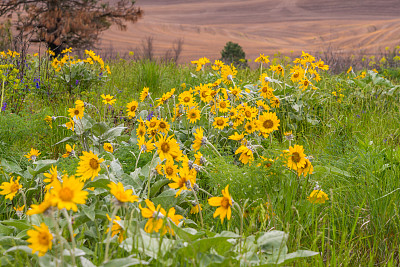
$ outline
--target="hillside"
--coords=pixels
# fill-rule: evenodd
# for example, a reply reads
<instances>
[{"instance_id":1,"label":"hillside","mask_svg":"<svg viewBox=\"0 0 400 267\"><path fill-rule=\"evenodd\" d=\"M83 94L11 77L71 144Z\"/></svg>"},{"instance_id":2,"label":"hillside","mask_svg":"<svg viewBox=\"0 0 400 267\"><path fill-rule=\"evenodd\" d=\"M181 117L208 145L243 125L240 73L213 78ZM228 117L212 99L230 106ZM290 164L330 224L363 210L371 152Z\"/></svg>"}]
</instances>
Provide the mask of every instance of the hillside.
<instances>
[{"instance_id":1,"label":"hillside","mask_svg":"<svg viewBox=\"0 0 400 267\"><path fill-rule=\"evenodd\" d=\"M114 27L103 34L100 47L105 50L111 49L121 52L133 51L140 46L146 37L153 37L154 52L158 55L163 55L171 47L173 42L179 39L183 39L184 43L180 61L185 62L204 56L214 59L219 58L221 50L227 41L238 42L244 49L248 58L254 58L260 53L266 53L271 54L277 51L285 53L305 51L314 53L325 50L329 47L336 51L351 53L363 52L368 54L375 53L387 46L392 47L400 44L400 6L397 0L366 1L354 0L323 0L316 2L312 0L267 0L231 1L223 0L219 1L203 0L196 1L190 0L138 0L136 4L143 9L145 13L142 19L137 23L129 26L127 32L121 32Z\"/></svg>"}]
</instances>

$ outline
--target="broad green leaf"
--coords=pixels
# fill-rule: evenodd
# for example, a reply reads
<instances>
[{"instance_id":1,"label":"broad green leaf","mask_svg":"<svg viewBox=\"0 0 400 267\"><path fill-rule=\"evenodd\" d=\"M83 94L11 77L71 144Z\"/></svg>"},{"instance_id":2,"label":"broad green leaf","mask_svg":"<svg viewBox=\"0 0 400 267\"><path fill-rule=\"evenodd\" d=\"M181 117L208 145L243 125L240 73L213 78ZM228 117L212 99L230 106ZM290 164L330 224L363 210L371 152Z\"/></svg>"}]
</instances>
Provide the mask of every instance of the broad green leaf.
<instances>
[{"instance_id":1,"label":"broad green leaf","mask_svg":"<svg viewBox=\"0 0 400 267\"><path fill-rule=\"evenodd\" d=\"M44 267L52 266L56 266L56 261L58 260L48 254L47 252L44 256L40 257L38 257L39 266Z\"/></svg>"},{"instance_id":2,"label":"broad green leaf","mask_svg":"<svg viewBox=\"0 0 400 267\"><path fill-rule=\"evenodd\" d=\"M3 248L6 247L11 247L19 245L25 245L27 242L17 237L9 236L3 236L5 237L0 237L0 244Z\"/></svg>"},{"instance_id":3,"label":"broad green leaf","mask_svg":"<svg viewBox=\"0 0 400 267\"><path fill-rule=\"evenodd\" d=\"M42 173L50 169L53 164L54 166L57 162L57 160L39 160L34 163L35 167L35 169L30 173L34 176L40 173Z\"/></svg>"},{"instance_id":4,"label":"broad green leaf","mask_svg":"<svg viewBox=\"0 0 400 267\"><path fill-rule=\"evenodd\" d=\"M240 238L240 235L237 234L233 232L229 231L223 231L219 234L216 234L215 237L223 237L236 238Z\"/></svg>"},{"instance_id":5,"label":"broad green leaf","mask_svg":"<svg viewBox=\"0 0 400 267\"><path fill-rule=\"evenodd\" d=\"M96 215L94 210L94 206L89 207L85 205L83 205L81 206L82 210L88 218L92 221L96 220L95 219L95 215Z\"/></svg>"},{"instance_id":6,"label":"broad green leaf","mask_svg":"<svg viewBox=\"0 0 400 267\"><path fill-rule=\"evenodd\" d=\"M111 161L110 165L110 169L113 174L118 177L122 176L124 173L123 169L121 165L121 164L118 159L113 159L115 160Z\"/></svg>"},{"instance_id":7,"label":"broad green leaf","mask_svg":"<svg viewBox=\"0 0 400 267\"><path fill-rule=\"evenodd\" d=\"M97 136L101 136L103 134L108 130L109 130L109 126L104 122L99 122L94 124L93 123L92 130L93 134Z\"/></svg>"},{"instance_id":8,"label":"broad green leaf","mask_svg":"<svg viewBox=\"0 0 400 267\"><path fill-rule=\"evenodd\" d=\"M11 227L3 226L5 225L0 224L0 235L7 236L11 235L14 231Z\"/></svg>"},{"instance_id":9,"label":"broad green leaf","mask_svg":"<svg viewBox=\"0 0 400 267\"><path fill-rule=\"evenodd\" d=\"M178 197L175 197L176 193L179 190L171 189L163 191L160 195L152 199L153 203L157 206L159 203L166 210L180 202L183 197L187 194L187 191L183 191Z\"/></svg>"},{"instance_id":10,"label":"broad green leaf","mask_svg":"<svg viewBox=\"0 0 400 267\"><path fill-rule=\"evenodd\" d=\"M78 139L77 135L71 135L73 136L66 137L64 138L60 141L53 145L53 146L64 143L68 141L72 141L76 142Z\"/></svg>"},{"instance_id":11,"label":"broad green leaf","mask_svg":"<svg viewBox=\"0 0 400 267\"><path fill-rule=\"evenodd\" d=\"M116 266L121 267L125 267L137 265L148 265L149 263L145 261L131 257L128 257L124 258L114 259L102 265L104 267L114 267Z\"/></svg>"},{"instance_id":12,"label":"broad green leaf","mask_svg":"<svg viewBox=\"0 0 400 267\"><path fill-rule=\"evenodd\" d=\"M27 246L23 245L19 245L21 246L15 246L11 248L6 250L4 253L4 254L15 251L19 251L20 250L25 252L29 254L32 254L32 249Z\"/></svg>"},{"instance_id":13,"label":"broad green leaf","mask_svg":"<svg viewBox=\"0 0 400 267\"><path fill-rule=\"evenodd\" d=\"M261 234L257 239L257 244L266 252L270 254L271 254L276 251L282 250L282 249L287 246L285 245L288 237L288 234L287 234L282 231L279 231L276 230Z\"/></svg>"},{"instance_id":14,"label":"broad green leaf","mask_svg":"<svg viewBox=\"0 0 400 267\"><path fill-rule=\"evenodd\" d=\"M144 166L141 169L141 173L144 177L148 178L149 174L151 170L155 169L158 163L161 163L161 161L159 157L156 157L154 160L150 161Z\"/></svg>"},{"instance_id":15,"label":"broad green leaf","mask_svg":"<svg viewBox=\"0 0 400 267\"><path fill-rule=\"evenodd\" d=\"M144 254L150 257L157 258L160 252L163 257L168 251L169 253L174 246L175 248L175 241L168 238L164 236L160 247L160 237L153 237L142 229L140 231L134 238L136 238L135 242L138 244L137 248L139 252ZM133 241L131 236L122 242L119 246L128 252L131 252L132 248Z\"/></svg>"},{"instance_id":16,"label":"broad green leaf","mask_svg":"<svg viewBox=\"0 0 400 267\"><path fill-rule=\"evenodd\" d=\"M13 173L22 171L22 170L18 164L14 162L10 161L8 161L5 159L0 159L0 166L2 166L3 167L5 172L9 173Z\"/></svg>"},{"instance_id":17,"label":"broad green leaf","mask_svg":"<svg viewBox=\"0 0 400 267\"><path fill-rule=\"evenodd\" d=\"M110 185L110 179L104 178L99 178L99 177L94 180L89 182L85 185L85 188L95 187L96 188L102 188L107 190L111 189L108 186L109 183Z\"/></svg>"},{"instance_id":18,"label":"broad green leaf","mask_svg":"<svg viewBox=\"0 0 400 267\"><path fill-rule=\"evenodd\" d=\"M78 248L76 248L72 251L73 255L75 255L77 257L86 255L86 253L82 250ZM64 249L63 251L63 255L66 256L71 256L71 250L69 249Z\"/></svg>"},{"instance_id":19,"label":"broad green leaf","mask_svg":"<svg viewBox=\"0 0 400 267\"><path fill-rule=\"evenodd\" d=\"M28 238L27 231L29 231L29 229L25 229L27 230L23 230L16 235L17 238L25 239L24 240Z\"/></svg>"},{"instance_id":20,"label":"broad green leaf","mask_svg":"<svg viewBox=\"0 0 400 267\"><path fill-rule=\"evenodd\" d=\"M203 232L199 232L195 229L191 228L181 228L173 223L171 223L171 226L177 236L186 241L189 242L196 240L205 235L205 233Z\"/></svg>"},{"instance_id":21,"label":"broad green leaf","mask_svg":"<svg viewBox=\"0 0 400 267\"><path fill-rule=\"evenodd\" d=\"M111 141L116 137L121 135L121 133L128 127L121 126L124 124L121 124L121 125L110 129L100 136L100 139L105 140Z\"/></svg>"},{"instance_id":22,"label":"broad green leaf","mask_svg":"<svg viewBox=\"0 0 400 267\"><path fill-rule=\"evenodd\" d=\"M148 111L146 110L142 110L137 117L138 118L142 118L140 119L146 120L148 116Z\"/></svg>"},{"instance_id":23,"label":"broad green leaf","mask_svg":"<svg viewBox=\"0 0 400 267\"><path fill-rule=\"evenodd\" d=\"M299 250L297 251L292 253L286 254L281 254L276 258L278 259L268 259L268 262L273 263L281 264L285 263L286 264L291 261L299 258L310 257L317 255L319 255L319 253L317 252L305 250Z\"/></svg>"},{"instance_id":24,"label":"broad green leaf","mask_svg":"<svg viewBox=\"0 0 400 267\"><path fill-rule=\"evenodd\" d=\"M123 178L125 182L125 180L127 180L129 181L128 184L132 185L136 190L140 190L142 186L143 182L143 181L140 177L141 169L140 167L136 169L135 170L135 171L130 173L129 176L130 177Z\"/></svg>"},{"instance_id":25,"label":"broad green leaf","mask_svg":"<svg viewBox=\"0 0 400 267\"><path fill-rule=\"evenodd\" d=\"M96 267L96 265L95 265L89 260L81 256L80 259L82 266L83 267Z\"/></svg>"},{"instance_id":26,"label":"broad green leaf","mask_svg":"<svg viewBox=\"0 0 400 267\"><path fill-rule=\"evenodd\" d=\"M12 226L18 229L19 230L24 230L32 228L30 224L29 224L24 220L7 220L5 221L1 221L1 223L8 226Z\"/></svg>"},{"instance_id":27,"label":"broad green leaf","mask_svg":"<svg viewBox=\"0 0 400 267\"><path fill-rule=\"evenodd\" d=\"M81 135L86 131L92 128L92 124L90 121L90 120L86 114L85 112L85 115L81 118L83 119L78 119L74 118L75 126L74 128L77 135Z\"/></svg>"},{"instance_id":28,"label":"broad green leaf","mask_svg":"<svg viewBox=\"0 0 400 267\"><path fill-rule=\"evenodd\" d=\"M170 181L169 179L163 179L161 180L160 180L156 182L152 185L151 186L150 193L150 197L153 198L160 190L163 186L167 185Z\"/></svg>"},{"instance_id":29,"label":"broad green leaf","mask_svg":"<svg viewBox=\"0 0 400 267\"><path fill-rule=\"evenodd\" d=\"M232 247L231 243L227 241L231 237L212 237L210 238L206 238L198 240L197 240L178 250L178 253L185 256L186 257L194 257L199 253L205 253L209 251L211 249L215 250L219 255L223 255L226 252Z\"/></svg>"},{"instance_id":30,"label":"broad green leaf","mask_svg":"<svg viewBox=\"0 0 400 267\"><path fill-rule=\"evenodd\" d=\"M199 265L202 266L238 266L237 261L233 259L230 257L226 258L222 256L210 253L202 253L197 256L198 257ZM243 266L247 266L246 265L248 266L248 262L247 264ZM232 263L235 262L236 264Z\"/></svg>"}]
</instances>

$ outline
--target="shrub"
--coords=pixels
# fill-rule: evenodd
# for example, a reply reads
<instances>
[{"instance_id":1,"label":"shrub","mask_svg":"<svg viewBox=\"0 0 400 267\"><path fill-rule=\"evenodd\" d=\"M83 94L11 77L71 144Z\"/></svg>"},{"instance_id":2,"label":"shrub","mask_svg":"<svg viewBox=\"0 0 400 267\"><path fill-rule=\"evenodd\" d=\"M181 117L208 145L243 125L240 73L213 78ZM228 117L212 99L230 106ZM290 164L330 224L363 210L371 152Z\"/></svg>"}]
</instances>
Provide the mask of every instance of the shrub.
<instances>
[{"instance_id":1,"label":"shrub","mask_svg":"<svg viewBox=\"0 0 400 267\"><path fill-rule=\"evenodd\" d=\"M224 48L221 52L221 59L224 63L229 64L233 64L238 67L246 67L248 66L245 53L240 45L236 43L230 41L228 42L227 42Z\"/></svg>"}]
</instances>

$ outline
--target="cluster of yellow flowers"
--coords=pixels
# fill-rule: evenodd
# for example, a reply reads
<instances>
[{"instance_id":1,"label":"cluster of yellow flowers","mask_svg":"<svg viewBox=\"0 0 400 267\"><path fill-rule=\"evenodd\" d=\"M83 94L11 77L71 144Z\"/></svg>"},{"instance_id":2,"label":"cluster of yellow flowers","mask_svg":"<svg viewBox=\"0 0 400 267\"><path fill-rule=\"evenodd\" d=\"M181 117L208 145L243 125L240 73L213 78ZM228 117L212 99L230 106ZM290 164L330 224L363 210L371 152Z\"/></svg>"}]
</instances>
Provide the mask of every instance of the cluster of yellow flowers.
<instances>
[{"instance_id":1,"label":"cluster of yellow flowers","mask_svg":"<svg viewBox=\"0 0 400 267\"><path fill-rule=\"evenodd\" d=\"M1 51L0 53L0 57L3 59L7 58L8 56L13 58L20 57L20 53L19 53L15 51L8 50L7 53L5 51Z\"/></svg>"},{"instance_id":2,"label":"cluster of yellow flowers","mask_svg":"<svg viewBox=\"0 0 400 267\"><path fill-rule=\"evenodd\" d=\"M44 199L40 204L32 204L29 210L26 211L26 215L30 216L36 214L51 214L56 210L67 210L78 211L78 204L85 204L89 193L90 188L84 189L85 181L98 175L100 169L100 165L103 160L99 158L91 152L84 151L77 171L77 175L80 179L74 176L60 175L57 170L57 166L52 166L49 172L44 174L45 178L43 181L46 185ZM43 256L52 246L53 236L45 222L38 226L34 226L34 229L27 231L29 237L28 242L30 243L29 247L32 248L32 253L38 252L38 256ZM110 182L109 186L110 192L115 198L119 205L129 202L133 203L138 201L138 197L134 195L132 189L125 190L121 182L118 183ZM12 200L18 192L22 190L22 185L19 183L20 177L15 180L12 176L9 182L3 182L0 187L1 191L0 194L5 195L6 199ZM115 222L122 220L117 216L113 219L112 236L119 234L119 241L124 240L123 229ZM33 160L41 154L38 150L32 149L26 156L29 160ZM14 209L18 212L23 212L24 206ZM180 218L176 216L172 218Z\"/></svg>"},{"instance_id":3,"label":"cluster of yellow flowers","mask_svg":"<svg viewBox=\"0 0 400 267\"><path fill-rule=\"evenodd\" d=\"M67 48L62 51L63 57L59 59L54 57L51 64L55 71L59 72L60 71L61 71L64 66L68 66L69 67L76 64L81 62L86 63L90 65L93 65L94 63L98 63L100 67L101 71L105 71L109 74L111 74L110 67L104 63L103 59L99 56L95 54L92 50L85 50L85 54L89 56L85 59L81 59L68 55L72 52L72 48ZM50 55L51 54L54 56L54 53L50 51Z\"/></svg>"},{"instance_id":4,"label":"cluster of yellow flowers","mask_svg":"<svg viewBox=\"0 0 400 267\"><path fill-rule=\"evenodd\" d=\"M213 132L232 130L227 139L235 147L234 152L242 164L251 164L257 156L263 161L262 166L269 167L276 161L256 154L256 150L262 146L253 144L254 140L271 139L274 132L279 130L280 122L277 112L280 106L280 100L274 88L278 82L273 77L285 76L285 69L280 65L269 66L273 76L269 77L267 73L261 73L257 84L244 88L236 82L237 69L232 65L226 65L217 59L212 66L214 81L188 88L184 84L182 93L177 94L175 87L157 99L153 99L149 88L145 87L140 94L139 101L133 100L126 104L126 117L135 121L138 150L137 163L142 154L151 153L159 158L156 170L159 175L170 180L167 186L176 190L175 197L186 191L194 195L191 213L199 213L201 218L202 207L197 198L197 191L202 190L197 183L198 173L206 167L207 160L202 153L202 148L207 146L220 156L219 151L211 144ZM102 169L108 171L107 161L99 153L84 146L75 175L59 174L56 166L52 166L49 172L44 174L45 192L43 200L40 204L32 204L26 214L30 215L54 212L58 210L78 211L78 206L86 203L91 188L85 188L85 183L98 177ZM160 204L156 206L150 199L150 179L148 180L147 199L142 200L147 206L138 205L143 218L148 219L144 228L147 233L174 234L171 223L178 225L185 217L176 213L175 207L166 211ZM289 70L290 78L303 91L309 88L314 88L310 80L320 80L317 69L328 69L324 62L315 60L312 56L303 52L302 57L295 60L296 65ZM305 155L303 146L298 145L290 146L282 155L287 167L295 172L298 177L313 174L313 167L309 158ZM41 256L51 249L53 237L48 226L43 223L28 231L30 247ZM229 221L232 216L232 207L236 204L229 192L229 185L225 186L220 197L210 197L207 204L216 208L213 217L220 217L222 224L226 217ZM131 188L126 190L121 182L110 182L108 186L116 207L140 201ZM69 120L64 126L76 132L75 126L83 125L82 120L85 115L85 109L93 106L77 99L74 107L68 109ZM107 215L109 223L108 233L112 236L117 235L120 242L126 238L126 233L121 224L122 219L115 213L111 216ZM174 133L177 127L183 124L187 126L187 137L192 141L191 146L193 153L185 153ZM12 176L9 182L3 183L0 188L7 199L11 199L22 189L19 176L15 181ZM72 51L66 48L62 60L53 59L54 68L60 68L66 64L73 64L72 58L67 55ZM327 199L320 190L312 193L308 199L314 203L322 203ZM91 64L96 61L104 69L104 62L91 51L85 51L89 57L85 62ZM78 157L74 145L67 144L65 153L62 157ZM101 94L102 102L106 105L113 105L118 101L114 96ZM206 57L193 62L197 71L203 70L206 64L210 62ZM41 153L33 148L25 157L30 161L35 162ZM106 153L113 153L119 147L104 141L103 148ZM262 54L255 61L268 64L270 59ZM49 116L45 119L51 127L54 118ZM295 137L289 132L284 134L289 141ZM268 207L270 217L274 215L270 203ZM145 118L137 115L146 113Z\"/></svg>"},{"instance_id":5,"label":"cluster of yellow flowers","mask_svg":"<svg viewBox=\"0 0 400 267\"><path fill-rule=\"evenodd\" d=\"M303 146L297 145L292 146L294 147L290 146L289 149L284 151L285 157L286 159L287 157L287 167L292 170L297 172L298 176L303 175L304 177L309 174L313 174L313 167L309 158L304 154L304 150Z\"/></svg>"}]
</instances>

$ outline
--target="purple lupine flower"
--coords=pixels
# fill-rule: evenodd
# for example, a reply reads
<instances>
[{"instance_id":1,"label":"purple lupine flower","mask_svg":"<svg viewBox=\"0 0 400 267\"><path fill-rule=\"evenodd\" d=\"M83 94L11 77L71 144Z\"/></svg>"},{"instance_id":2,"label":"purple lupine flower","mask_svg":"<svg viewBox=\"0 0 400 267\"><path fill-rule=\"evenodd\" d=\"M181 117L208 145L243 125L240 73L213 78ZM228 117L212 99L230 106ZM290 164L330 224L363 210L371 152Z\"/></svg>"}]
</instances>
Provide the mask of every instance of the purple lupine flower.
<instances>
[{"instance_id":1,"label":"purple lupine flower","mask_svg":"<svg viewBox=\"0 0 400 267\"><path fill-rule=\"evenodd\" d=\"M2 108L1 109L3 113L6 109L7 105L7 104L8 103L4 102Z\"/></svg>"},{"instance_id":2,"label":"purple lupine flower","mask_svg":"<svg viewBox=\"0 0 400 267\"><path fill-rule=\"evenodd\" d=\"M76 80L75 85L76 83L76 87L79 83L79 80Z\"/></svg>"},{"instance_id":3,"label":"purple lupine flower","mask_svg":"<svg viewBox=\"0 0 400 267\"><path fill-rule=\"evenodd\" d=\"M38 90L40 87L40 78L37 78L33 80L35 82L35 86Z\"/></svg>"},{"instance_id":4,"label":"purple lupine flower","mask_svg":"<svg viewBox=\"0 0 400 267\"><path fill-rule=\"evenodd\" d=\"M147 120L150 121L153 116L154 112L152 110L151 113L147 116Z\"/></svg>"}]
</instances>

